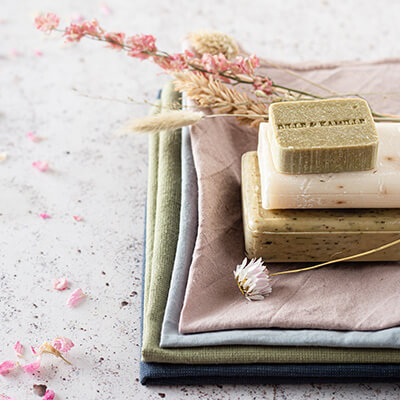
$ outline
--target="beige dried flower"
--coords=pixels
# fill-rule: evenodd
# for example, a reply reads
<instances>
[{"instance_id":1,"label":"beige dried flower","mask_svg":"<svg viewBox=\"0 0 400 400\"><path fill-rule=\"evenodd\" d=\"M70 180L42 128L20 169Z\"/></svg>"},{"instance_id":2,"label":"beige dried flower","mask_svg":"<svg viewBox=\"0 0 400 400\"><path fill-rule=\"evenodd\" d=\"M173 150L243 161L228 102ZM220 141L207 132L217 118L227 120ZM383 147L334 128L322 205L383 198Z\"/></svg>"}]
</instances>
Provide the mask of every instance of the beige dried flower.
<instances>
[{"instance_id":1,"label":"beige dried flower","mask_svg":"<svg viewBox=\"0 0 400 400\"><path fill-rule=\"evenodd\" d=\"M47 354L51 354L61 359L68 364L71 365L71 363L63 357L63 355L57 349L53 347L53 345L48 342L44 342L39 348L38 353L39 357L42 354L46 353Z\"/></svg>"},{"instance_id":2,"label":"beige dried flower","mask_svg":"<svg viewBox=\"0 0 400 400\"><path fill-rule=\"evenodd\" d=\"M239 51L238 46L235 40L230 36L226 34L216 31L211 30L209 31L202 30L189 33L188 38L192 47L197 53L202 54L208 53L212 55L224 54L227 59L232 59L237 56Z\"/></svg>"},{"instance_id":3,"label":"beige dried flower","mask_svg":"<svg viewBox=\"0 0 400 400\"><path fill-rule=\"evenodd\" d=\"M127 122L123 129L123 133L140 132L158 132L164 130L175 130L188 125L193 125L200 121L205 115L201 112L172 110L140 118L135 118Z\"/></svg>"}]
</instances>

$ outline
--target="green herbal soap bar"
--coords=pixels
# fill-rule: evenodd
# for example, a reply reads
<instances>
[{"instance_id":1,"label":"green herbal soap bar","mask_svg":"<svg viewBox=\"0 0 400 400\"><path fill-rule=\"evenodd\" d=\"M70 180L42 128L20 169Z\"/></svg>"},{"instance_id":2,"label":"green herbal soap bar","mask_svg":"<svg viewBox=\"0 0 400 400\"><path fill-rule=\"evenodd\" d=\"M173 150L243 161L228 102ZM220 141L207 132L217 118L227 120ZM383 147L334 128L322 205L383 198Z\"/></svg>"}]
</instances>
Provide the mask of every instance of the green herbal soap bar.
<instances>
[{"instance_id":1,"label":"green herbal soap bar","mask_svg":"<svg viewBox=\"0 0 400 400\"><path fill-rule=\"evenodd\" d=\"M309 262L326 261L348 256L367 251L399 239L400 235L400 209L301 209L267 210L262 207L260 177L258 160L256 152L247 152L242 159L242 198L244 233L246 254L249 258L260 257L269 262ZM381 251L352 261L395 261L400 260L400 244Z\"/></svg>"},{"instance_id":2,"label":"green herbal soap bar","mask_svg":"<svg viewBox=\"0 0 400 400\"><path fill-rule=\"evenodd\" d=\"M273 103L270 107L269 112L270 122L272 127L270 141L272 154L275 167L280 173L293 174L303 174L369 170L375 167L376 163L378 144L378 137L370 110L366 101L359 99L333 99L331 100L301 101Z\"/></svg>"}]
</instances>

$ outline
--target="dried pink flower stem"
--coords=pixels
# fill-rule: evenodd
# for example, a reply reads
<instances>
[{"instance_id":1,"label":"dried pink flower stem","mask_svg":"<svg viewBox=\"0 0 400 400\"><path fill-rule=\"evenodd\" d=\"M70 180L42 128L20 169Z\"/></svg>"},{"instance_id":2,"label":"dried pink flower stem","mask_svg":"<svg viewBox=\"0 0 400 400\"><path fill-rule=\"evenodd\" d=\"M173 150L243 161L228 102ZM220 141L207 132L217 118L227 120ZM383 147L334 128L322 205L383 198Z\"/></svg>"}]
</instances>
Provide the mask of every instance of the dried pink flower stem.
<instances>
[{"instance_id":1,"label":"dried pink flower stem","mask_svg":"<svg viewBox=\"0 0 400 400\"><path fill-rule=\"evenodd\" d=\"M157 48L155 43L156 39L151 35L137 35L126 37L125 33L117 32L107 32L99 26L98 20L77 22L73 22L64 29L58 29L60 18L52 13L38 16L35 20L36 27L47 34L56 31L62 32L68 42L78 42L84 37L98 41L107 42L111 48L118 50L125 50L128 55L143 60L148 58L170 74L185 70L196 71L201 74L209 75L226 83L237 84L251 84L255 95L269 98L272 94L284 100L289 98L290 100L307 99L321 99L325 98L315 94L294 88L290 88L273 82L269 77L254 74L254 69L259 66L259 58L254 55L245 58L238 55L234 60L229 60L222 54L217 55L205 54L200 58L187 50L183 53L170 54ZM378 120L400 122L400 116L387 115L374 112L371 108L372 115Z\"/></svg>"}]
</instances>

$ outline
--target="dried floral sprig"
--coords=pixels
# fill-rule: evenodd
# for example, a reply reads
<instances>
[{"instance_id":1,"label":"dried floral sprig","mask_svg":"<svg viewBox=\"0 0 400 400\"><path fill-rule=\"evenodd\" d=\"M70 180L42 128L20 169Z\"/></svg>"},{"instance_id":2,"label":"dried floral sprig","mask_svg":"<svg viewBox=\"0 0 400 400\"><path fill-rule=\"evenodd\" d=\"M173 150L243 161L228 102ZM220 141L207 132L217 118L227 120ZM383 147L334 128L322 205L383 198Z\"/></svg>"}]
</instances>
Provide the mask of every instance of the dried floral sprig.
<instances>
[{"instance_id":1,"label":"dried floral sprig","mask_svg":"<svg viewBox=\"0 0 400 400\"><path fill-rule=\"evenodd\" d=\"M51 13L46 14L38 16L35 20L36 27L46 33L57 31L62 32L67 42L79 42L83 37L107 43L108 47L119 51L124 50L129 56L143 60L151 60L165 71L172 75L184 71L196 71L200 74L211 77L218 83L224 82L235 85L240 84L250 85L252 91L256 96L266 99L270 102L275 101L314 99L323 99L324 97L295 88L290 88L273 81L268 77L256 74L255 70L260 64L259 59L255 54L248 57L237 56L231 59L228 53L221 52L213 55L214 49L213 35L209 36L203 33L196 34L192 33L196 43L203 43L203 50L208 37L208 44L212 49L212 53L203 53L200 58L187 49L181 53L170 54L157 48L156 39L151 35L136 34L130 37L121 32L108 32L101 27L97 20L73 22L64 29L58 29L59 23L59 17ZM376 121L389 121L400 122L400 116L396 116L377 113L371 110ZM220 36L214 39L221 45L223 41ZM253 114L265 114L265 110L261 112L257 109ZM257 126L252 117L247 122ZM231 42L232 54L236 52ZM214 107L210 99L208 103L210 107Z\"/></svg>"},{"instance_id":2,"label":"dried floral sprig","mask_svg":"<svg viewBox=\"0 0 400 400\"><path fill-rule=\"evenodd\" d=\"M217 55L222 54L229 60L233 59L239 54L239 50L238 45L234 38L224 33L218 31L212 30L201 30L188 33L188 37L190 44L194 51L195 51L201 55L206 54Z\"/></svg>"},{"instance_id":3,"label":"dried floral sprig","mask_svg":"<svg viewBox=\"0 0 400 400\"><path fill-rule=\"evenodd\" d=\"M391 247L400 244L400 239L398 239L378 247L367 251L338 259L332 260L309 267L292 270L278 272L270 274L260 257L258 260L252 258L247 266L247 257L243 260L242 264L237 266L234 275L239 288L242 294L249 300L263 300L272 290L270 278L276 276L289 274L313 270L325 266L341 262L349 261L354 259L373 254Z\"/></svg>"},{"instance_id":4,"label":"dried floral sprig","mask_svg":"<svg viewBox=\"0 0 400 400\"><path fill-rule=\"evenodd\" d=\"M59 19L55 14L49 13L35 18L36 27L46 33L61 31L68 42L78 42L85 37L93 40L105 42L113 49L126 51L127 55L143 60L147 59L152 61L168 73L172 73L185 70L194 70L207 75L211 75L228 83L242 83L251 85L256 90L263 92L267 95L272 94L273 82L268 78L254 73L255 68L259 67L259 58L254 55L247 57L237 56L232 60L222 53L216 54L204 53L201 57L197 57L192 52L187 50L181 53L170 54L157 48L155 38L151 35L138 34L130 36L120 32L106 32L95 19L91 21L74 22L63 29L58 29Z\"/></svg>"}]
</instances>

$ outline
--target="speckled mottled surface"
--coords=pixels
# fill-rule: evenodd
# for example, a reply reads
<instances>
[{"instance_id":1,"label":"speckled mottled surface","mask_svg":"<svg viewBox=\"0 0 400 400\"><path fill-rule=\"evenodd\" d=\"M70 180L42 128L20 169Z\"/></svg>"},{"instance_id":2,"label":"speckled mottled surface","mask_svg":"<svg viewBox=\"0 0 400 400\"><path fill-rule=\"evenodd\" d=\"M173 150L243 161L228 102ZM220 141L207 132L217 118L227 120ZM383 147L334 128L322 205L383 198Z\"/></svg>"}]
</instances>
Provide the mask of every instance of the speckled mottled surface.
<instances>
[{"instance_id":1,"label":"speckled mottled surface","mask_svg":"<svg viewBox=\"0 0 400 400\"><path fill-rule=\"evenodd\" d=\"M78 11L87 17L98 17L109 30L153 33L160 38L160 46L172 51L179 50L179 42L186 31L202 28L217 28L232 34L249 49L265 56L286 61L356 59L374 59L400 55L397 21L400 6L388 1L372 1L315 1L307 8L302 1L253 1L250 6L243 2L206 0L199 2L148 0L144 2L110 0L106 3L114 13L101 15L100 1L4 0L0 2L0 151L8 151L9 159L0 164L0 361L13 357L12 346L18 338L27 347L62 334L72 338L76 344L69 357L75 367L70 367L49 357L44 357L41 373L30 376L19 372L0 378L0 392L21 399L39 398L32 393L32 384L45 383L57 393L57 399L248 399L399 399L399 385L383 384L264 386L220 386L143 388L138 381L140 289L147 160L147 142L144 136L115 139L113 135L124 120L131 116L146 114L149 107L85 98L71 89L95 96L113 97L123 100L130 96L138 100L153 98L166 77L158 75L155 67L104 49L102 45L87 41L76 47L64 47L61 40L43 37L31 26L32 12L50 9L67 18ZM90 296L79 308L69 310L64 304L70 292L54 292L51 287L55 277L67 276L72 283L71 289L82 287ZM52 171L42 174L30 166L35 160L48 160ZM29 130L48 139L36 145L25 138ZM44 221L36 215L45 211L53 217ZM74 222L72 215L83 215L84 222ZM14 48L21 54L16 57L9 56ZM43 56L34 55L35 48L43 51Z\"/></svg>"}]
</instances>

